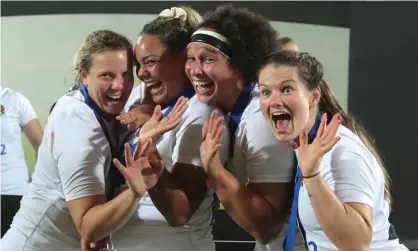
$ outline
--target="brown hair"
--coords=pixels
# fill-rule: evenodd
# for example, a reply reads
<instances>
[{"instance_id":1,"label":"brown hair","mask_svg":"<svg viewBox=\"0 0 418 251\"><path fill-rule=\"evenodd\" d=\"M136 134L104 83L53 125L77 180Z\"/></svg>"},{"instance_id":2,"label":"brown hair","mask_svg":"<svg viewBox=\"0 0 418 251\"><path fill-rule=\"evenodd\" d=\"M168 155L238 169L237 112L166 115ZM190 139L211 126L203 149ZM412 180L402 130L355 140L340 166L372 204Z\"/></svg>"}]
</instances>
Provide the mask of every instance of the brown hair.
<instances>
[{"instance_id":1,"label":"brown hair","mask_svg":"<svg viewBox=\"0 0 418 251\"><path fill-rule=\"evenodd\" d=\"M80 74L80 70L83 69L88 72L89 72L92 66L93 56L94 54L101 53L107 51L112 51L127 50L130 55L128 56L133 59L133 48L132 44L129 39L122 35L113 31L109 30L100 30L89 33L84 42L74 55L73 66L75 77L75 81L73 87L69 90L72 91L79 89L81 83Z\"/></svg>"},{"instance_id":2,"label":"brown hair","mask_svg":"<svg viewBox=\"0 0 418 251\"><path fill-rule=\"evenodd\" d=\"M157 36L163 41L171 55L176 55L184 50L187 46L194 31L196 31L202 20L202 18L198 12L193 9L189 7L183 6L177 7L183 9L187 14L185 22L178 18L163 16L159 16L144 26L141 34Z\"/></svg>"},{"instance_id":3,"label":"brown hair","mask_svg":"<svg viewBox=\"0 0 418 251\"><path fill-rule=\"evenodd\" d=\"M311 90L319 86L321 93L321 98L319 104L319 110L326 113L330 119L332 117L336 114L339 113L341 117L341 123L355 133L362 141L379 163L382 169L385 183L384 196L390 207L391 203L390 186L390 180L387 171L383 165L383 162L373 141L372 138L364 128L354 120L354 118L344 111L327 83L324 79L324 70L322 65L318 60L307 53L303 53L291 51L282 51L271 54L270 56L262 68L268 65L282 65L296 67L300 78L305 82L309 90Z\"/></svg>"}]
</instances>

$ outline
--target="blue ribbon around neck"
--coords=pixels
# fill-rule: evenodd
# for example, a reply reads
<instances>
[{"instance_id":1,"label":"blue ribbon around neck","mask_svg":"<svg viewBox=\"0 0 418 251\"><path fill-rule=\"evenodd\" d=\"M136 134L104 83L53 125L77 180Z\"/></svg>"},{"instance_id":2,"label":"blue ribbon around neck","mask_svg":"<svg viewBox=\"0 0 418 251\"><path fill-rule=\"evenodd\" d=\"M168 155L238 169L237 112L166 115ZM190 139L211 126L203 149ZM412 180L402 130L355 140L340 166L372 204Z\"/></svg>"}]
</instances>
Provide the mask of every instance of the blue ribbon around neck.
<instances>
[{"instance_id":1,"label":"blue ribbon around neck","mask_svg":"<svg viewBox=\"0 0 418 251\"><path fill-rule=\"evenodd\" d=\"M298 206L299 192L302 181L302 174L301 170L299 166L297 166L295 181L293 199L290 217L288 227L288 232L286 237L283 243L283 251L293 251L294 249L295 238L296 228L297 223L299 223L300 230L302 234L305 241L305 247L306 245L306 237L305 232L301 223L299 219L298 212ZM319 113L313 126L308 134L308 144L311 144L315 138L321 121L322 114Z\"/></svg>"}]
</instances>

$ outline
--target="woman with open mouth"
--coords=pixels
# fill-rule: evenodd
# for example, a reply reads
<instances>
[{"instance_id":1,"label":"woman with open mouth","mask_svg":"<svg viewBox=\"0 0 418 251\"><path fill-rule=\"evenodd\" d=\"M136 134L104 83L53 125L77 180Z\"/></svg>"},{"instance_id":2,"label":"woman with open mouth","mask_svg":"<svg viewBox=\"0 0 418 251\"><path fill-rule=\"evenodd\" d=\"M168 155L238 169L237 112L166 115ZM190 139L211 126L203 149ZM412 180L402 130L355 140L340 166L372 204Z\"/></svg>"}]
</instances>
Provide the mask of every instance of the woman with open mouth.
<instances>
[{"instance_id":1,"label":"woman with open mouth","mask_svg":"<svg viewBox=\"0 0 418 251\"><path fill-rule=\"evenodd\" d=\"M260 106L266 120L269 124L278 141L291 143L298 158L298 166L287 240L284 244L284 251L293 250L293 240L296 226L298 222L309 250L408 250L405 246L400 244L393 227L388 220L389 216L391 200L389 189L388 175L372 141L363 128L359 125L343 110L324 79L323 67L319 61L307 53L285 51L271 55L261 70L258 77L260 89Z\"/></svg>"}]
</instances>

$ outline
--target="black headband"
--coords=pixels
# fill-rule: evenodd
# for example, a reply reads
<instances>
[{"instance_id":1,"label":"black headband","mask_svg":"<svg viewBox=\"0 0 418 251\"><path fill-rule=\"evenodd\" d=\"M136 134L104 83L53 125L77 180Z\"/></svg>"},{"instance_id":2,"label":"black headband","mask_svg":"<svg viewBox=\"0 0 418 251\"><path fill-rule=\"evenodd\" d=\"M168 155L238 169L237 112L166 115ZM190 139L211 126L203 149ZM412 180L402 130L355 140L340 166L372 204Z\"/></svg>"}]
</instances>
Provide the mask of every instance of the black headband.
<instances>
[{"instance_id":1,"label":"black headband","mask_svg":"<svg viewBox=\"0 0 418 251\"><path fill-rule=\"evenodd\" d=\"M210 31L203 30L199 30L192 34L190 43L197 42L205 43L213 47L223 54L225 56L230 59L231 57L231 52L229 42L226 38L218 33Z\"/></svg>"}]
</instances>

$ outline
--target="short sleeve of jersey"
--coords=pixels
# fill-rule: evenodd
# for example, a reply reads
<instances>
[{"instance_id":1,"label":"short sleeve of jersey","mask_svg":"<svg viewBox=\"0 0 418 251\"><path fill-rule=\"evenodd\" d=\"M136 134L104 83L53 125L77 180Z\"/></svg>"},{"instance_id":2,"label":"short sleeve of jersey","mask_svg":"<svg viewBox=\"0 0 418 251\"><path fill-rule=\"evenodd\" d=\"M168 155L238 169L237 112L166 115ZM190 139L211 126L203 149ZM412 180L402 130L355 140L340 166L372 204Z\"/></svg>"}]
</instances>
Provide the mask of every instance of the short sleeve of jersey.
<instances>
[{"instance_id":1,"label":"short sleeve of jersey","mask_svg":"<svg viewBox=\"0 0 418 251\"><path fill-rule=\"evenodd\" d=\"M288 144L279 142L275 137L272 130L266 122L261 112L256 112L246 127L245 134L246 139L243 151L248 179L249 183L285 183L294 181L295 165L295 155L293 149Z\"/></svg>"},{"instance_id":2,"label":"short sleeve of jersey","mask_svg":"<svg viewBox=\"0 0 418 251\"><path fill-rule=\"evenodd\" d=\"M110 155L109 145L100 126L95 117L93 112L83 103L66 109L55 107L56 111L53 114L54 118L52 150L54 157L57 162L58 170L63 189L64 197L68 201L88 196L105 194L105 176L106 156ZM67 104L61 104L62 107Z\"/></svg>"},{"instance_id":3,"label":"short sleeve of jersey","mask_svg":"<svg viewBox=\"0 0 418 251\"><path fill-rule=\"evenodd\" d=\"M335 150L333 151L329 168L325 168L326 172L322 174L324 180L339 199L345 202L352 202L363 203L373 208L373 200L375 192L375 178L378 174L373 167L371 160L366 158L366 155L360 150L344 147L344 142L340 141Z\"/></svg>"},{"instance_id":4,"label":"short sleeve of jersey","mask_svg":"<svg viewBox=\"0 0 418 251\"><path fill-rule=\"evenodd\" d=\"M210 119L210 113L214 110L208 106L199 103L196 108L192 105L189 106L190 111L176 134L176 143L174 147L172 157L173 163L183 163L201 167L203 166L200 155L200 148L202 141L202 129L205 122ZM220 155L221 163L226 163L229 151L229 136L226 124L224 119L224 124L225 128L221 144ZM219 113L218 111L218 116L223 116Z\"/></svg>"},{"instance_id":5,"label":"short sleeve of jersey","mask_svg":"<svg viewBox=\"0 0 418 251\"><path fill-rule=\"evenodd\" d=\"M16 98L17 106L19 110L19 122L21 127L25 126L26 124L32 120L37 118L37 115L32 105L28 99L23 95L20 93L16 92Z\"/></svg>"}]
</instances>

